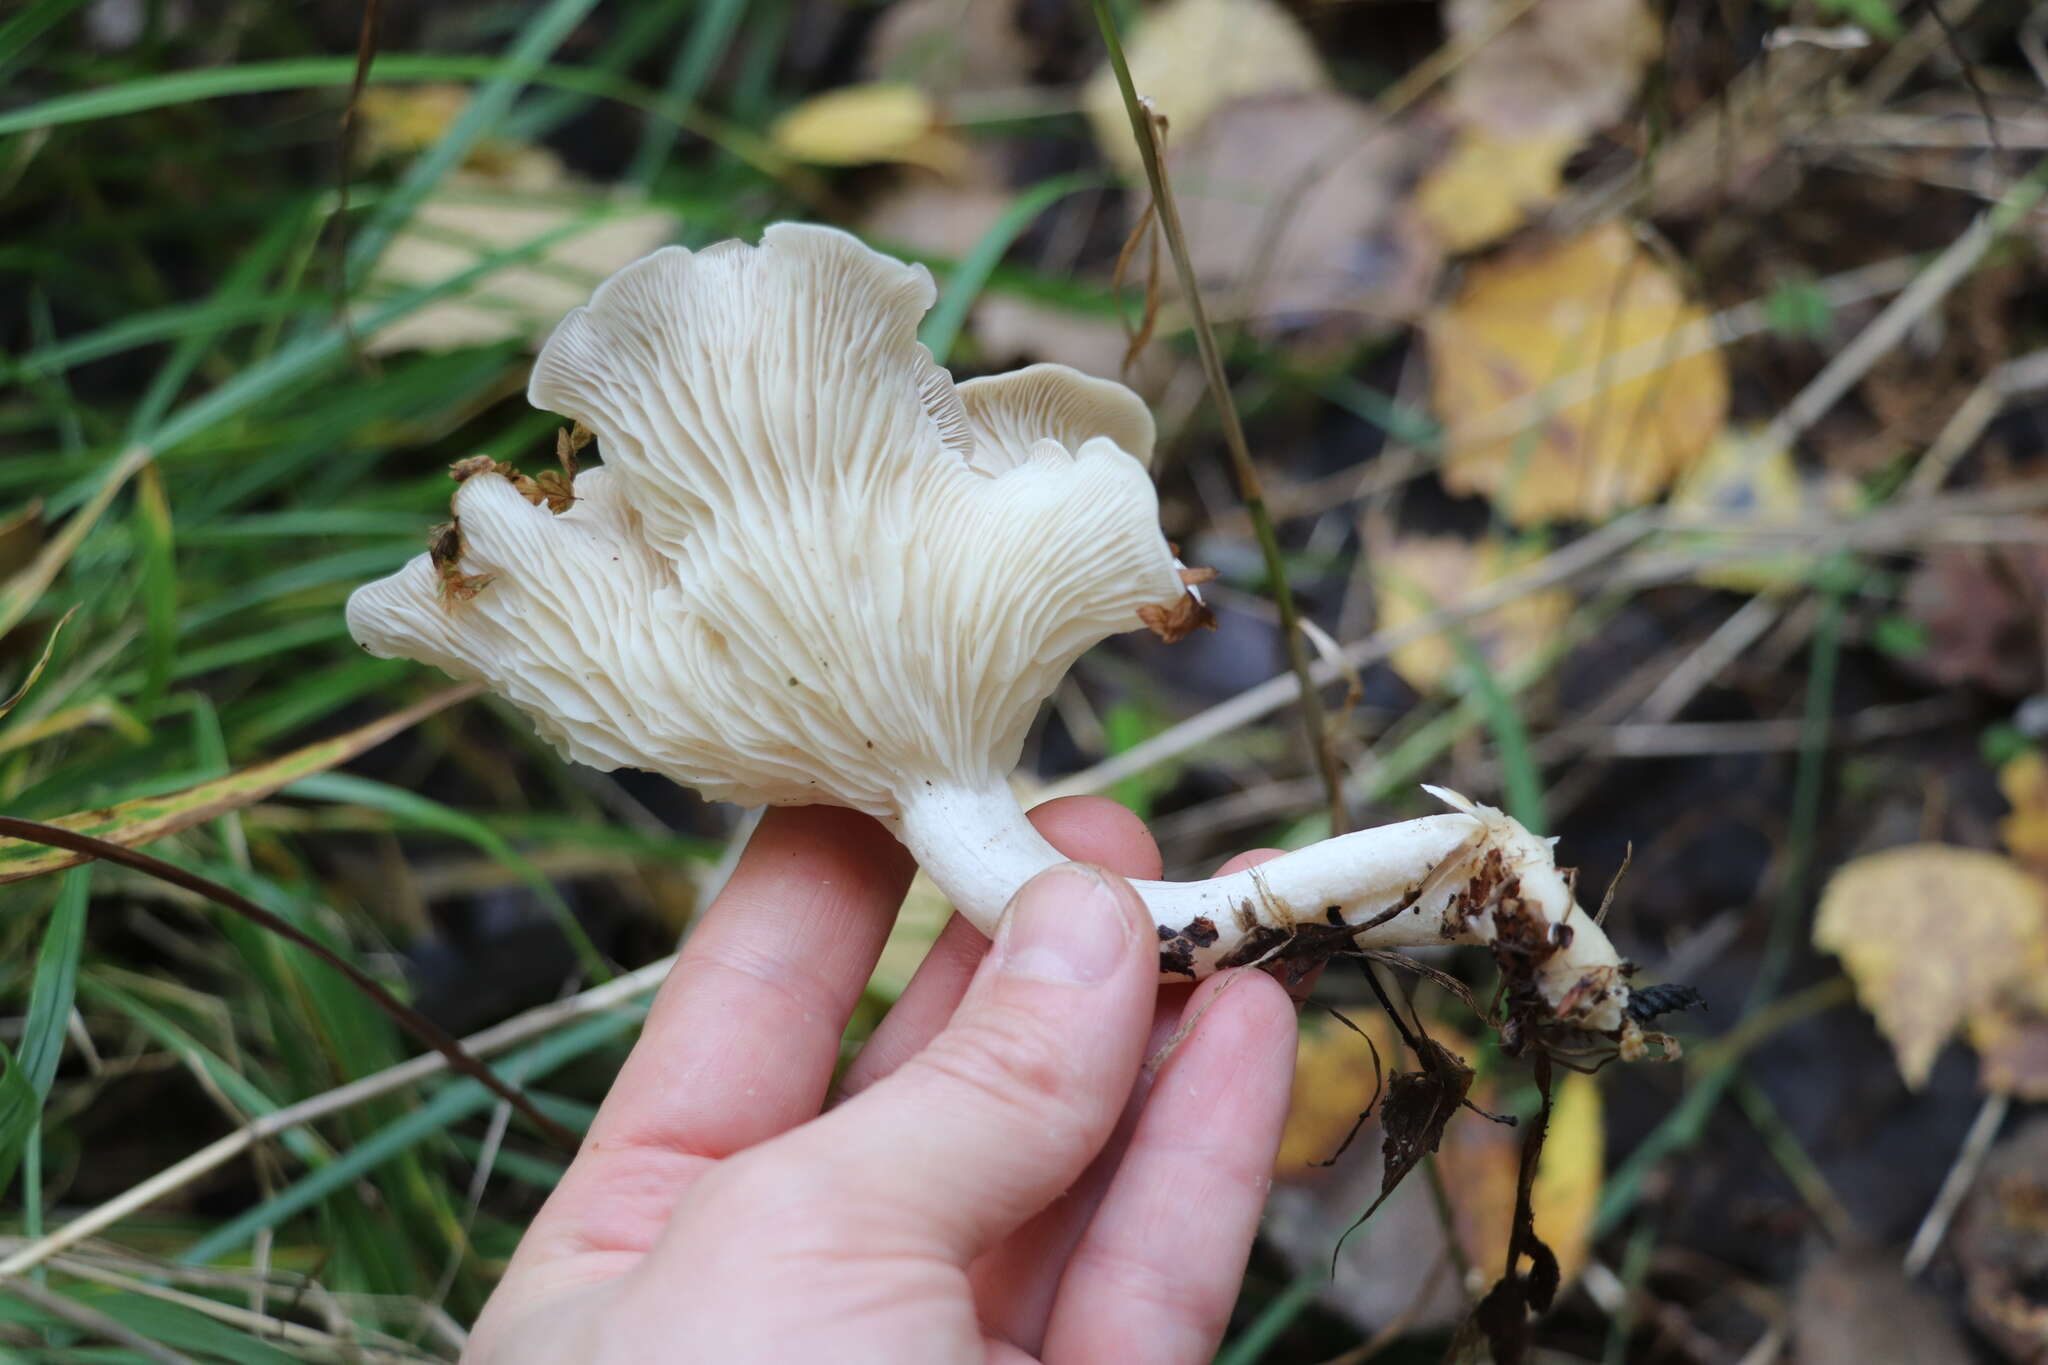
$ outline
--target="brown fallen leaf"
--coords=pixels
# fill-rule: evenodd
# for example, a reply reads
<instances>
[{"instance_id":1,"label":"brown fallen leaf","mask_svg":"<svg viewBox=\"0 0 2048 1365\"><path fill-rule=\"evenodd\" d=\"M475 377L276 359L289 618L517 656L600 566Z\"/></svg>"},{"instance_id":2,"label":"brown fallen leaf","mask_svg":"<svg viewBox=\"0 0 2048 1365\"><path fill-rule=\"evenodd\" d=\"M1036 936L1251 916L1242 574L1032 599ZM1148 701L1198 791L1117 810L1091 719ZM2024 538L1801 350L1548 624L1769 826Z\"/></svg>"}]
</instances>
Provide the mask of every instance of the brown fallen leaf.
<instances>
[{"instance_id":1,"label":"brown fallen leaf","mask_svg":"<svg viewBox=\"0 0 2048 1365\"><path fill-rule=\"evenodd\" d=\"M2010 759L2000 767L1997 778L1999 789L2012 809L1999 823L2000 840L2015 859L2037 873L2048 873L2048 760L2037 750L2027 750Z\"/></svg>"},{"instance_id":2,"label":"brown fallen leaf","mask_svg":"<svg viewBox=\"0 0 2048 1365\"><path fill-rule=\"evenodd\" d=\"M1172 187L1181 204L1194 270L1212 316L1253 318L1270 331L1330 323L1343 330L1413 318L1427 305L1441 264L1441 252L1408 199L1425 150L1358 100L1331 92L1256 95L1216 108L1198 131L1173 137L1168 158Z\"/></svg>"},{"instance_id":3,"label":"brown fallen leaf","mask_svg":"<svg viewBox=\"0 0 2048 1365\"><path fill-rule=\"evenodd\" d=\"M1975 1014L1969 1019L1968 1038L1980 1061L1979 1084L1983 1090L2031 1103L2048 1102L2048 1017L2037 1010L2015 1006L1995 1008Z\"/></svg>"},{"instance_id":4,"label":"brown fallen leaf","mask_svg":"<svg viewBox=\"0 0 2048 1365\"><path fill-rule=\"evenodd\" d=\"M1015 197L987 158L973 158L956 175L943 175L921 168L907 168L872 200L860 220L861 235L876 242L905 247L930 255L958 259L970 252L1002 218Z\"/></svg>"},{"instance_id":5,"label":"brown fallen leaf","mask_svg":"<svg viewBox=\"0 0 2048 1365\"><path fill-rule=\"evenodd\" d=\"M472 94L467 86L448 81L407 85L370 85L361 91L355 110L365 155L372 158L414 154L425 150L439 140L468 104Z\"/></svg>"},{"instance_id":6,"label":"brown fallen leaf","mask_svg":"<svg viewBox=\"0 0 2048 1365\"><path fill-rule=\"evenodd\" d=\"M1725 422L1729 387L1721 352L1712 349L1663 364L1658 344L1705 317L1666 268L1636 244L1624 225L1609 222L1567 241L1538 246L1474 266L1457 298L1432 312L1425 322L1435 411L1447 421L1444 481L1453 492L1484 494L1518 526L1560 519L1600 520L1652 501L1704 453ZM1639 347L1646 351L1589 398L1543 411L1525 430L1507 435L1469 434L1507 403L1541 399L1546 383L1583 371L1597 374Z\"/></svg>"},{"instance_id":7,"label":"brown fallen leaf","mask_svg":"<svg viewBox=\"0 0 2048 1365\"><path fill-rule=\"evenodd\" d=\"M1493 536L1471 542L1456 536L1408 536L1375 545L1372 558L1379 630L1401 630L1442 607L1454 606L1484 586L1510 574L1541 557L1542 551L1533 545L1514 547ZM1561 588L1527 594L1491 612L1464 621L1456 626L1495 672L1511 672L1534 659L1553 642L1572 608L1572 596ZM1417 692L1430 693L1442 688L1460 666L1461 655L1445 632L1419 638L1394 650L1389 663Z\"/></svg>"},{"instance_id":8,"label":"brown fallen leaf","mask_svg":"<svg viewBox=\"0 0 2048 1365\"><path fill-rule=\"evenodd\" d=\"M1856 858L1835 873L1823 893L1813 932L1815 945L1839 955L1861 1001L1891 1044L1902 1076L1914 1090L1924 1086L1940 1048L1967 1022L2023 1001L2048 973L2048 887L1998 854L1938 844L1917 844Z\"/></svg>"},{"instance_id":9,"label":"brown fallen leaf","mask_svg":"<svg viewBox=\"0 0 2048 1365\"><path fill-rule=\"evenodd\" d=\"M1544 0L1531 6L1522 0L1448 0L1444 16L1452 44L1475 48L1449 82L1449 103L1461 122L1511 135L1566 134L1576 139L1614 123L1626 112L1649 64L1660 52L1662 35L1659 21L1644 0Z\"/></svg>"},{"instance_id":10,"label":"brown fallen leaf","mask_svg":"<svg viewBox=\"0 0 2048 1365\"><path fill-rule=\"evenodd\" d=\"M2033 692L2042 678L2041 624L2044 605L2048 605L2048 558L2025 546L1996 547L1961 545L1932 548L1925 553L1908 578L1903 600L1905 611L1927 631L1927 648L1905 663L1911 668L1946 684L1973 683L2009 697Z\"/></svg>"},{"instance_id":11,"label":"brown fallen leaf","mask_svg":"<svg viewBox=\"0 0 2048 1365\"><path fill-rule=\"evenodd\" d=\"M1963 1365L1971 1360L1969 1349L1938 1299L1907 1280L1894 1258L1871 1252L1836 1252L1827 1254L1808 1267L1800 1277L1791 1305L1793 1341L1800 1365Z\"/></svg>"},{"instance_id":12,"label":"brown fallen leaf","mask_svg":"<svg viewBox=\"0 0 2048 1365\"><path fill-rule=\"evenodd\" d=\"M1019 29L1016 0L898 0L888 5L869 38L862 69L868 80L910 83L940 98L961 91L980 91L1025 83L1036 54Z\"/></svg>"},{"instance_id":13,"label":"brown fallen leaf","mask_svg":"<svg viewBox=\"0 0 2048 1365\"><path fill-rule=\"evenodd\" d=\"M1964 1276L1966 1305L1972 1319L2016 1365L2039 1365L2048 1359L2048 1119L2037 1117L1996 1145L1986 1161L1959 1216L1951 1247Z\"/></svg>"},{"instance_id":14,"label":"brown fallen leaf","mask_svg":"<svg viewBox=\"0 0 2048 1365\"><path fill-rule=\"evenodd\" d=\"M441 351L523 337L535 346L568 310L587 300L592 287L618 268L674 238L678 224L667 214L628 205L598 187L570 175L557 155L537 145L489 137L477 141L458 168L423 203L378 259L365 290L372 299L431 285L474 267L491 253L516 248L543 234L571 228L533 260L499 268L464 291L417 309L365 338L365 350L378 355L412 350ZM370 87L359 102L366 151L375 158L414 155L433 145L467 106L472 92L458 84Z\"/></svg>"},{"instance_id":15,"label":"brown fallen leaf","mask_svg":"<svg viewBox=\"0 0 2048 1365\"><path fill-rule=\"evenodd\" d=\"M1171 0L1145 14L1123 41L1134 87L1169 123L1169 147L1193 138L1212 114L1237 98L1261 94L1328 90L1331 81L1305 30L1274 0ZM1106 62L1087 80L1081 101L1103 155L1126 175L1142 175L1142 162L1114 72Z\"/></svg>"}]
</instances>

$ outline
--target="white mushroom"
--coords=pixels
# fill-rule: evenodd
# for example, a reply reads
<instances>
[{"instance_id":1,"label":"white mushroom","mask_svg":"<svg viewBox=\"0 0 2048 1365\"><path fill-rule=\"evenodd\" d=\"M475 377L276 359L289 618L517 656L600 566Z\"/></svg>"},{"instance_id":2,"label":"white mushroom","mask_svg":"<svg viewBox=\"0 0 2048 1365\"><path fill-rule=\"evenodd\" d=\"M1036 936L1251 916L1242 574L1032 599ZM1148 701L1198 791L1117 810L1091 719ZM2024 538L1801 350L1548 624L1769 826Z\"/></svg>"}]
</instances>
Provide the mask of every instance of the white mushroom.
<instances>
[{"instance_id":1,"label":"white mushroom","mask_svg":"<svg viewBox=\"0 0 2048 1365\"><path fill-rule=\"evenodd\" d=\"M1161 529L1147 466L1155 432L1147 409L1128 389L1051 364L955 385L914 336L935 295L930 276L827 228L780 224L756 247L666 248L620 271L559 325L537 361L528 397L596 433L606 464L542 487L484 459L459 465L453 522L430 553L351 597L352 634L373 653L426 661L461 679L482 679L518 706L565 756L600 768L650 768L713 797L748 804L836 803L870 813L895 832L965 916L987 933L1022 882L1061 858L1026 820L1006 782L1032 717L1078 655L1107 635L1147 624L1171 636L1201 618ZM1456 812L1346 835L1232 876L1194 883L1138 882L1158 922L1164 976L1200 976L1222 965L1446 942L1488 943L1549 1020L1634 1042L1623 965L1554 865L1549 844L1499 812L1438 791Z\"/></svg>"}]
</instances>

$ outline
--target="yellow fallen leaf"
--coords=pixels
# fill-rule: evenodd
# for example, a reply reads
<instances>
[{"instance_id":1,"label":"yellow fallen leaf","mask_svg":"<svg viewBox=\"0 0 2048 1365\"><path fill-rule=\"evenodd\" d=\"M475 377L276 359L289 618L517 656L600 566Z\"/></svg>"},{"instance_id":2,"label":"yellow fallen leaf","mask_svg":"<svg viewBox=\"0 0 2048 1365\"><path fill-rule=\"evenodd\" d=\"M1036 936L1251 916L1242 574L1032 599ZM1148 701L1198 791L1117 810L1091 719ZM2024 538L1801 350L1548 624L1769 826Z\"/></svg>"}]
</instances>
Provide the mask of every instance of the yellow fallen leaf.
<instances>
[{"instance_id":1,"label":"yellow fallen leaf","mask_svg":"<svg viewBox=\"0 0 2048 1365\"><path fill-rule=\"evenodd\" d=\"M811 97L783 114L771 127L770 140L775 149L794 160L821 165L856 165L890 161L923 165L942 172L954 171L964 159L964 149L940 128L939 114L929 95L917 86L899 82L875 82L836 89Z\"/></svg>"},{"instance_id":2,"label":"yellow fallen leaf","mask_svg":"<svg viewBox=\"0 0 2048 1365\"><path fill-rule=\"evenodd\" d=\"M1604 1131L1602 1098L1594 1077L1567 1072L1554 1091L1554 1109L1530 1197L1535 1231L1557 1257L1563 1281L1569 1284L1585 1264L1604 1176ZM1491 1282L1502 1272L1511 1235L1520 1168L1520 1131L1492 1123L1466 1112L1447 1129L1440 1158L1460 1240L1471 1264ZM1475 1101L1485 1107L1494 1097L1483 1094Z\"/></svg>"},{"instance_id":3,"label":"yellow fallen leaf","mask_svg":"<svg viewBox=\"0 0 2048 1365\"><path fill-rule=\"evenodd\" d=\"M1346 1014L1368 1036L1364 1038L1333 1019L1319 1016L1304 1025L1299 1039L1290 1109L1275 1162L1276 1177L1283 1180L1313 1178L1323 1162L1329 1162L1368 1106L1376 1103L1374 1052L1377 1048L1380 1079L1403 1064L1398 1037L1382 1013L1360 1011ZM1373 1146L1380 1140L1375 1123L1356 1140Z\"/></svg>"},{"instance_id":4,"label":"yellow fallen leaf","mask_svg":"<svg viewBox=\"0 0 2048 1365\"><path fill-rule=\"evenodd\" d=\"M373 85L363 90L356 107L366 153L373 155L401 155L420 151L436 143L471 100L469 86L451 83L428 83L415 85Z\"/></svg>"},{"instance_id":5,"label":"yellow fallen leaf","mask_svg":"<svg viewBox=\"0 0 2048 1365\"><path fill-rule=\"evenodd\" d=\"M1742 523L1752 527L1795 526L1809 512L1809 498L1789 451L1784 446L1764 446L1756 433L1721 432L1696 464L1682 475L1668 502L1675 523ZM1755 594L1783 591L1800 585L1819 558L1813 553L1788 549L1767 550L1739 559L1717 559L1693 575L1704 586ZM1687 543L1705 552L1720 553L1742 545L1740 535L1705 533Z\"/></svg>"},{"instance_id":6,"label":"yellow fallen leaf","mask_svg":"<svg viewBox=\"0 0 2048 1365\"><path fill-rule=\"evenodd\" d=\"M1604 1108L1598 1082L1590 1075L1569 1072L1555 1090L1552 1119L1531 1197L1535 1230L1557 1256L1564 1281L1570 1283L1584 1265L1590 1248L1592 1228L1604 1181Z\"/></svg>"},{"instance_id":7,"label":"yellow fallen leaf","mask_svg":"<svg viewBox=\"0 0 2048 1365\"><path fill-rule=\"evenodd\" d=\"M1453 492L1484 494L1518 526L1558 519L1599 520L1653 500L1702 455L1726 418L1728 386L1722 355L1712 349L1665 363L1656 349L1674 333L1704 319L1670 273L1636 243L1623 225L1609 222L1578 237L1474 266L1457 298L1432 313L1426 324L1434 407L1447 423L1444 480ZM1547 383L1584 371L1598 377L1611 365L1614 374L1587 398L1559 406L1543 397ZM1504 404L1535 401L1537 415L1522 430L1498 436L1483 427Z\"/></svg>"},{"instance_id":8,"label":"yellow fallen leaf","mask_svg":"<svg viewBox=\"0 0 2048 1365\"><path fill-rule=\"evenodd\" d=\"M1124 41L1134 89L1169 120L1169 148L1193 136L1213 111L1239 98L1257 94L1316 91L1328 89L1331 82L1307 34L1286 10L1271 0L1172 0L1146 13ZM1142 173L1142 162L1113 69L1106 63L1089 78L1082 92L1082 105L1105 157L1128 175Z\"/></svg>"},{"instance_id":9,"label":"yellow fallen leaf","mask_svg":"<svg viewBox=\"0 0 2048 1365\"><path fill-rule=\"evenodd\" d=\"M2013 811L1999 822L2000 839L2014 858L2038 870L2048 868L2048 762L2039 751L2027 750L2007 761L1998 771L1998 786Z\"/></svg>"},{"instance_id":10,"label":"yellow fallen leaf","mask_svg":"<svg viewBox=\"0 0 2048 1365\"><path fill-rule=\"evenodd\" d=\"M425 84L410 86L372 86L364 91L357 107L366 152L370 157L414 155L437 143L471 101L470 87L456 84ZM559 158L544 147L488 136L473 142L457 168L504 189L553 190L572 183Z\"/></svg>"},{"instance_id":11,"label":"yellow fallen leaf","mask_svg":"<svg viewBox=\"0 0 2048 1365\"><path fill-rule=\"evenodd\" d=\"M2048 888L2001 855L1945 845L1921 844L1888 850L1851 861L1829 880L1812 930L1815 945L1839 955L1860 999L1892 1046L1903 1078L1915 1090L1925 1083L1938 1052L1961 1026L1997 1012L2036 990L2048 972Z\"/></svg>"},{"instance_id":12,"label":"yellow fallen leaf","mask_svg":"<svg viewBox=\"0 0 2048 1365\"><path fill-rule=\"evenodd\" d=\"M1580 138L1569 132L1501 133L1480 125L1461 126L1447 156L1427 174L1414 193L1417 211L1448 252L1457 255L1490 244L1520 227L1533 210L1548 206L1560 195L1563 168Z\"/></svg>"},{"instance_id":13,"label":"yellow fallen leaf","mask_svg":"<svg viewBox=\"0 0 2048 1365\"><path fill-rule=\"evenodd\" d=\"M1442 607L1455 605L1485 585L1506 576L1542 556L1536 546L1512 547L1493 537L1470 541L1454 536L1409 536L1376 548L1373 561L1379 629L1399 630ZM1495 672L1512 671L1535 657L1554 640L1571 609L1573 599L1563 589L1529 593L1498 609L1464 621L1457 626ZM1393 667L1417 692L1428 693L1440 689L1461 662L1459 653L1446 633L1435 633L1401 646L1389 659Z\"/></svg>"}]
</instances>

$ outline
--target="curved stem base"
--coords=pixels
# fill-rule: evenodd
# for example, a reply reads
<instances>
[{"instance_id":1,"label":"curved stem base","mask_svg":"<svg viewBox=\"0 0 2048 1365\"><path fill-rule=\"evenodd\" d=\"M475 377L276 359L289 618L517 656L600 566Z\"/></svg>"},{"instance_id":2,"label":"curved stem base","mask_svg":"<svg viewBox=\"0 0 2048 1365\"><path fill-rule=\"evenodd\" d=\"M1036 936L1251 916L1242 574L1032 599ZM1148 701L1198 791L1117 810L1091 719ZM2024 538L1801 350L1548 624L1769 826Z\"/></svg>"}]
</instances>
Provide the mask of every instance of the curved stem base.
<instances>
[{"instance_id":1,"label":"curved stem base","mask_svg":"<svg viewBox=\"0 0 2048 1365\"><path fill-rule=\"evenodd\" d=\"M1349 833L1235 874L1196 882L1134 881L1152 911L1160 940L1162 980L1198 978L1219 969L1295 957L1325 959L1334 951L1471 943L1491 946L1509 974L1511 988L1524 979L1557 1022L1604 1033L1629 1032L1627 970L1600 928L1576 904L1549 845L1500 812L1433 788L1455 810L1449 813ZM970 922L991 935L1010 897L1033 875L1065 859L1036 832L1006 785L977 788L929 784L904 799L896 831L924 869Z\"/></svg>"}]
</instances>

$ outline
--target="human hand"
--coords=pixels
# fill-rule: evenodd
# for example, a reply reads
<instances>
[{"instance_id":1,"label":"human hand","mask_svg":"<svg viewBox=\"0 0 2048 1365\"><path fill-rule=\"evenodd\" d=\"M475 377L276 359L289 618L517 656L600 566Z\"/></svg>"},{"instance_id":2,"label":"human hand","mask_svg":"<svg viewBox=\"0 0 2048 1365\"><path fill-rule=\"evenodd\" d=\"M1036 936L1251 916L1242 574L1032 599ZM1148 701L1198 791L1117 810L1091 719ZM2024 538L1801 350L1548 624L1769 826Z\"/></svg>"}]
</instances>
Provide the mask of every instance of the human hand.
<instances>
[{"instance_id":1,"label":"human hand","mask_svg":"<svg viewBox=\"0 0 2048 1365\"><path fill-rule=\"evenodd\" d=\"M1264 1200L1291 1084L1296 1020L1284 990L1265 974L1244 970L1161 991L1153 922L1121 876L1158 876L1159 852L1131 812L1095 797L1042 805L1031 818L1061 852L1114 872L1069 863L1035 878L1006 910L995 950L957 916L843 1079L840 1102L825 1108L842 1035L914 871L905 853L869 818L827 807L768 811L728 885L691 936L575 1160L523 1239L464 1352L467 1365L646 1365L767 1362L1207 1362L1226 1325ZM1190 1024L1155 1076L1140 1074L1145 1058Z\"/></svg>"}]
</instances>

